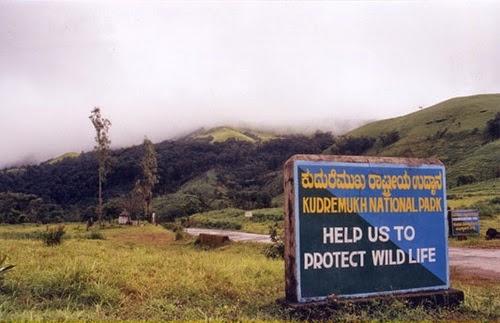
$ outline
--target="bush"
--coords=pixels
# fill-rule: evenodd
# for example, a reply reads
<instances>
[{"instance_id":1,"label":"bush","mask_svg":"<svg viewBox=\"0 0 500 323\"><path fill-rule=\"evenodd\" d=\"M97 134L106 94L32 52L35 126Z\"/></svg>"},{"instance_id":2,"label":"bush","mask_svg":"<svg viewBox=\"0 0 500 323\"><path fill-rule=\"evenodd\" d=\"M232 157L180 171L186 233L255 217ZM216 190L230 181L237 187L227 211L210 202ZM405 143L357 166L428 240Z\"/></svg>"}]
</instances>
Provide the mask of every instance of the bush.
<instances>
[{"instance_id":1,"label":"bush","mask_svg":"<svg viewBox=\"0 0 500 323\"><path fill-rule=\"evenodd\" d=\"M284 245L282 242L278 242L270 245L265 248L263 253L267 258L272 259L284 259Z\"/></svg>"},{"instance_id":2,"label":"bush","mask_svg":"<svg viewBox=\"0 0 500 323\"><path fill-rule=\"evenodd\" d=\"M460 186L474 183L476 182L476 178L472 175L459 175L457 179L457 186Z\"/></svg>"},{"instance_id":3,"label":"bush","mask_svg":"<svg viewBox=\"0 0 500 323\"><path fill-rule=\"evenodd\" d=\"M99 231L91 231L89 235L88 234L88 239L93 240L105 240L105 236Z\"/></svg>"},{"instance_id":4,"label":"bush","mask_svg":"<svg viewBox=\"0 0 500 323\"><path fill-rule=\"evenodd\" d=\"M46 231L42 232L41 233L41 238L44 243L48 246L52 246L61 244L62 240L62 238L66 232L65 233L65 229L64 225L58 225L60 226L49 228L48 225Z\"/></svg>"},{"instance_id":5,"label":"bush","mask_svg":"<svg viewBox=\"0 0 500 323\"><path fill-rule=\"evenodd\" d=\"M383 147L386 147L396 142L400 139L400 136L398 131L397 131L394 130L387 133L382 134L380 137Z\"/></svg>"},{"instance_id":6,"label":"bush","mask_svg":"<svg viewBox=\"0 0 500 323\"><path fill-rule=\"evenodd\" d=\"M486 127L484 131L484 137L486 141L492 141L496 140L500 138L500 112L498 112L493 119L488 120Z\"/></svg>"},{"instance_id":7,"label":"bush","mask_svg":"<svg viewBox=\"0 0 500 323\"><path fill-rule=\"evenodd\" d=\"M491 201L480 201L476 202L471 205L471 208L476 209L480 212L479 213L480 217L484 218L485 217L491 218L495 216L495 214L496 214L500 213L500 204L497 204L492 201L494 200L489 200Z\"/></svg>"},{"instance_id":8,"label":"bush","mask_svg":"<svg viewBox=\"0 0 500 323\"><path fill-rule=\"evenodd\" d=\"M273 226L269 226L269 228L270 238L273 243L264 249L264 254L267 258L274 259L284 259L284 255L285 249L284 242L282 236L278 234L278 222L274 222L276 223Z\"/></svg>"},{"instance_id":9,"label":"bush","mask_svg":"<svg viewBox=\"0 0 500 323\"><path fill-rule=\"evenodd\" d=\"M500 204L500 196L498 196L496 197L492 199L491 198L491 203L494 204Z\"/></svg>"}]
</instances>

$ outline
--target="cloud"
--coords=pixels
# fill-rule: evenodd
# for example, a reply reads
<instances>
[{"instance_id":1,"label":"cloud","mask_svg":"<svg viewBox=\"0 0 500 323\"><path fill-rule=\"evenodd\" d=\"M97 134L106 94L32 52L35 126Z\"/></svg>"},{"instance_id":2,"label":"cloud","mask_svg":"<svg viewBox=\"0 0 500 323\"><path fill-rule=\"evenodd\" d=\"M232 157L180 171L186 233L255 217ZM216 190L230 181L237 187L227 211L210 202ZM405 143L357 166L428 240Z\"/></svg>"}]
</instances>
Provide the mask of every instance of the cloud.
<instances>
[{"instance_id":1,"label":"cloud","mask_svg":"<svg viewBox=\"0 0 500 323\"><path fill-rule=\"evenodd\" d=\"M453 97L498 91L500 75L496 72L500 55L500 25L497 14L500 4L493 2L406 2L344 1L198 2L156 1L102 2L0 1L0 125L0 167L28 156L38 160L71 151L90 150L93 146L93 130L88 118L92 108L98 105L113 124L110 133L113 143L118 146L140 143L145 134L157 142L200 127L229 123L301 130L318 126L334 132L349 120L380 119L403 115Z\"/></svg>"}]
</instances>

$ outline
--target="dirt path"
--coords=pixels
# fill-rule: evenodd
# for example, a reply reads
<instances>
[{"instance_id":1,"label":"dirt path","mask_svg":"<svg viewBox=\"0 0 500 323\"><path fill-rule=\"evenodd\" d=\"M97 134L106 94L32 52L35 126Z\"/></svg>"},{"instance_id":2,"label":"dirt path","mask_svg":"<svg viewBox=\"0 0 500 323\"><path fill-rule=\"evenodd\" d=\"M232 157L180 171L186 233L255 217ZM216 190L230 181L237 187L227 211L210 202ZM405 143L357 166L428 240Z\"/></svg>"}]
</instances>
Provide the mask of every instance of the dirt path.
<instances>
[{"instance_id":1,"label":"dirt path","mask_svg":"<svg viewBox=\"0 0 500 323\"><path fill-rule=\"evenodd\" d=\"M455 268L461 272L471 275L475 275L487 278L496 279L500 281L500 249L461 248L457 247L449 247L449 266ZM264 235L240 232L210 229L187 228L186 232L192 235L198 235L202 233L224 235L228 236L231 241L246 241L270 243L271 241L268 235Z\"/></svg>"}]
</instances>

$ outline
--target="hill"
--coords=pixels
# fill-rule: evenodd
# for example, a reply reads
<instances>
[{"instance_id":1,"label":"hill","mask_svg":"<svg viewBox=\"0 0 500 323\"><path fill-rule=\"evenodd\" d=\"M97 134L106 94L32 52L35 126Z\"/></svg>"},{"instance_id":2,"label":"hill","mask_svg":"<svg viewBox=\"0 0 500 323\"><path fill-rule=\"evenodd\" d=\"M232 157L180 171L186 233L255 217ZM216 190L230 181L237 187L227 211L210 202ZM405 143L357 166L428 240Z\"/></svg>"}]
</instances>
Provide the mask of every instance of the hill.
<instances>
[{"instance_id":1,"label":"hill","mask_svg":"<svg viewBox=\"0 0 500 323\"><path fill-rule=\"evenodd\" d=\"M253 143L262 142L269 140L278 138L279 136L271 133L267 133L250 129L238 130L231 127L224 126L218 127L207 130L201 130L189 136L189 138L194 139L209 139L209 143L219 142L223 142L229 139L241 140L246 141Z\"/></svg>"},{"instance_id":2,"label":"hill","mask_svg":"<svg viewBox=\"0 0 500 323\"><path fill-rule=\"evenodd\" d=\"M462 184L461 181L481 181L500 176L500 141L489 138L487 131L488 122L494 119L500 112L500 94L489 94L455 98L445 101L405 116L375 122L365 125L347 133L347 137L362 137L375 139L373 145L363 153L367 155L413 157L432 157L440 159L446 165L448 186L452 187Z\"/></svg>"},{"instance_id":3,"label":"hill","mask_svg":"<svg viewBox=\"0 0 500 323\"><path fill-rule=\"evenodd\" d=\"M49 160L44 163L54 164L59 162L67 158L75 158L79 156L79 153L73 152L69 152L55 158Z\"/></svg>"},{"instance_id":4,"label":"hill","mask_svg":"<svg viewBox=\"0 0 500 323\"><path fill-rule=\"evenodd\" d=\"M291 156L299 153L320 154L333 143L334 137L329 133L318 133L310 136L300 135L291 135L258 141L240 140L241 136L235 137L228 137L223 141L213 141L209 138L198 138L194 136L177 140L164 141L154 145L157 156L159 182L154 187L155 204L161 219L171 219L202 211L226 207L251 208L270 207L282 193L282 178L281 173L284 162ZM94 151L72 158L63 158L56 162L24 167L15 171L4 170L0 172L0 193L6 193L0 196L0 222L16 223L22 220L42 222L52 221L56 218L63 220L71 219L75 220L88 218L94 215L98 189L97 162ZM108 174L103 190L105 216L115 218L127 204L135 184L143 176L141 167L142 145L110 151L116 162ZM38 204L33 208L35 199ZM62 209L67 211L62 216ZM42 207L45 211L39 212Z\"/></svg>"},{"instance_id":5,"label":"hill","mask_svg":"<svg viewBox=\"0 0 500 323\"><path fill-rule=\"evenodd\" d=\"M253 209L283 206L283 193L282 172L284 162L295 154L377 155L401 157L437 157L446 165L448 188L483 182L493 190L500 175L500 132L500 94L493 94L452 99L402 117L378 121L360 127L342 136L335 137L331 132L317 132L311 135L297 134L280 136L253 131L222 127L201 131L180 139L163 141L154 145L157 154L159 183L155 184L153 205L161 220L170 220L195 213L231 207L242 209ZM94 215L97 202L97 163L94 152L64 156L38 165L15 169L0 171L0 222L18 223L24 221L47 222L58 220L84 220ZM108 174L103 193L105 217L114 218L130 203L131 193L136 182L143 176L141 168L142 146L135 146L111 151L117 162Z\"/></svg>"}]
</instances>

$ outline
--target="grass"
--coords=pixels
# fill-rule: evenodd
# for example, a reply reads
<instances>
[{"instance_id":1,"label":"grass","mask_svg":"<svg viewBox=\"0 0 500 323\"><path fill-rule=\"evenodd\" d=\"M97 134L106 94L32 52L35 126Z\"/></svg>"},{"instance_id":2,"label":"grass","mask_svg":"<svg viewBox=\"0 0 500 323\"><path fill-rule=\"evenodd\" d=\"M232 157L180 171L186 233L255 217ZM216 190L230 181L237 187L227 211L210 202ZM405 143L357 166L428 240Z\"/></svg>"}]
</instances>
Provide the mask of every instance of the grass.
<instances>
[{"instance_id":1,"label":"grass","mask_svg":"<svg viewBox=\"0 0 500 323\"><path fill-rule=\"evenodd\" d=\"M447 191L448 198L447 205L453 209L478 209L480 216L480 235L476 236L468 236L466 240L459 241L457 238L450 238L448 243L452 246L474 247L493 248L500 247L500 240L486 240L485 236L487 228L495 228L500 231L500 203L494 203L499 197L500 178L495 179L453 188ZM492 213L487 215L484 213Z\"/></svg>"},{"instance_id":2,"label":"grass","mask_svg":"<svg viewBox=\"0 0 500 323\"><path fill-rule=\"evenodd\" d=\"M252 210L252 217L246 218L244 210L236 209L232 208L207 212L195 214L190 217L191 226L198 227L207 227L232 230L261 234L269 234L269 226L274 225L277 221L283 228L283 207L275 208Z\"/></svg>"},{"instance_id":3,"label":"grass","mask_svg":"<svg viewBox=\"0 0 500 323\"><path fill-rule=\"evenodd\" d=\"M478 181L494 178L497 170L500 157L500 141L485 143L483 135L487 122L495 117L496 113L500 112L500 94L481 95L455 98L401 117L377 121L350 131L347 135L357 137L365 136L378 139L372 148L367 151L367 155L411 157L432 157L441 160L447 169L447 179L449 188L455 186L460 175L471 175ZM400 140L384 148L380 140L381 136L395 130L400 136Z\"/></svg>"},{"instance_id":4,"label":"grass","mask_svg":"<svg viewBox=\"0 0 500 323\"><path fill-rule=\"evenodd\" d=\"M60 162L65 159L70 158L76 158L81 154L74 152L68 152L58 157L51 159L46 162L49 164L54 164Z\"/></svg>"},{"instance_id":5,"label":"grass","mask_svg":"<svg viewBox=\"0 0 500 323\"><path fill-rule=\"evenodd\" d=\"M173 234L159 227L148 226L144 227L130 227L105 230L106 240L96 240L73 238L66 239L61 246L45 247L40 240L26 239L2 239L2 250L9 255L9 263L16 264L16 269L10 272L0 293L0 317L7 321L38 320L131 320L135 321L150 320L157 321L222 319L259 317L258 306L265 306L253 297L266 301L283 292L282 284L273 284L274 279L283 272L282 263L268 260L258 252L261 246L249 244L227 246L223 250L209 251L198 250L190 240L175 244ZM26 231L26 227L1 227L1 232Z\"/></svg>"},{"instance_id":6,"label":"grass","mask_svg":"<svg viewBox=\"0 0 500 323\"><path fill-rule=\"evenodd\" d=\"M315 320L366 321L405 321L500 320L499 285L487 280L470 279L452 271L452 286L466 291L466 302L457 309L429 309L421 307L410 307L396 300L387 304L374 304L363 307L354 306L346 309L323 312L301 312L281 307L275 300L284 297L284 265L282 260L269 260L263 254L264 245L253 243L231 243L217 249L206 250L196 247L193 238L176 241L173 233L159 226L123 227L101 230L106 239L88 239L76 225L66 225L67 234L60 245L49 247L25 234L41 228L26 225L0 226L0 252L8 255L8 263L17 266L6 274L0 287L0 315L2 322L85 321L283 321Z\"/></svg>"},{"instance_id":7,"label":"grass","mask_svg":"<svg viewBox=\"0 0 500 323\"><path fill-rule=\"evenodd\" d=\"M276 138L276 136L272 134L258 131L251 130L245 131L238 130L228 127L216 127L209 130L201 134L196 135L195 138L205 138L210 137L212 138L211 143L218 142L223 142L229 139L233 139L251 142L257 142L270 140Z\"/></svg>"}]
</instances>

